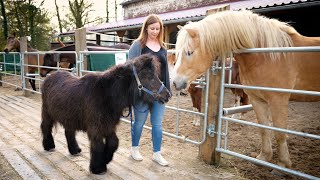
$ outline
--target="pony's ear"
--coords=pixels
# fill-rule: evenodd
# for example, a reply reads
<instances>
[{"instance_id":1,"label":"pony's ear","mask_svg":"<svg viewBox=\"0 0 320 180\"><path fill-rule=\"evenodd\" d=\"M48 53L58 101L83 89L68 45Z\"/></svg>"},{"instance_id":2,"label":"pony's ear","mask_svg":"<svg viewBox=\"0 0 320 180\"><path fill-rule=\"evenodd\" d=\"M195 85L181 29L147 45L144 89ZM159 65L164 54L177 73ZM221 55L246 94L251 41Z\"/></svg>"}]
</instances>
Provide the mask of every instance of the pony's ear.
<instances>
[{"instance_id":1,"label":"pony's ear","mask_svg":"<svg viewBox=\"0 0 320 180\"><path fill-rule=\"evenodd\" d=\"M198 36L198 31L194 29L184 28L192 38L194 38Z\"/></svg>"},{"instance_id":2,"label":"pony's ear","mask_svg":"<svg viewBox=\"0 0 320 180\"><path fill-rule=\"evenodd\" d=\"M177 28L180 30L184 27L180 25L177 25Z\"/></svg>"}]
</instances>

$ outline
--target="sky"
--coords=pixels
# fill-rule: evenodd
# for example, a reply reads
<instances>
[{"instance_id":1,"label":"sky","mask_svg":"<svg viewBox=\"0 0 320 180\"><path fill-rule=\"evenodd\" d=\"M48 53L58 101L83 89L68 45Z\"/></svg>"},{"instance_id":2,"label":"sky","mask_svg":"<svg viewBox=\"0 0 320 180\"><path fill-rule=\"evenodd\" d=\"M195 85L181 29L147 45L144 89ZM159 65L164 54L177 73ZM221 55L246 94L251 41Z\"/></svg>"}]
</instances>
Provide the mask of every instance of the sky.
<instances>
[{"instance_id":1,"label":"sky","mask_svg":"<svg viewBox=\"0 0 320 180\"><path fill-rule=\"evenodd\" d=\"M92 21L99 17L105 17L106 15L106 0L84 0L90 3L94 3L91 9L92 10L89 14L89 21ZM49 12L49 15L52 20L51 19L51 24L54 29L58 29L58 21L56 15L56 9L55 5L54 0L45 0L43 7L45 9ZM69 10L68 5L69 7L68 0L57 0L57 1L59 8L61 18L63 18ZM115 21L114 16L115 16L115 1L113 0L108 0L109 4L109 17L113 17L109 19L110 22ZM122 8L119 4L123 1L121 0L117 0L118 7L117 10L118 20L121 20L123 16L122 13ZM34 0L38 6L40 4L42 0ZM88 26L92 26L96 24L92 23L87 25Z\"/></svg>"}]
</instances>

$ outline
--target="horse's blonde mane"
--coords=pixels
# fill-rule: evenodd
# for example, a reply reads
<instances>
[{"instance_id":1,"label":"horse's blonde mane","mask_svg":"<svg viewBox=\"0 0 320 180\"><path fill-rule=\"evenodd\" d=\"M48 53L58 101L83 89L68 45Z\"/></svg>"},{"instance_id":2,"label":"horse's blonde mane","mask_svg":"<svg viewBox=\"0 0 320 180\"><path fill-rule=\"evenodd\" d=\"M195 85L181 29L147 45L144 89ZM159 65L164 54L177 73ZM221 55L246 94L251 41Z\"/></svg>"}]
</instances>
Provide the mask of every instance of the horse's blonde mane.
<instances>
[{"instance_id":1,"label":"horse's blonde mane","mask_svg":"<svg viewBox=\"0 0 320 180\"><path fill-rule=\"evenodd\" d=\"M245 11L225 11L210 15L198 22L191 23L184 26L184 28L196 29L199 33L200 48L210 56L224 56L231 51L236 52L241 49L264 47L290 47L293 45L290 34L295 34L297 33L295 29L286 23L255 14L250 11L243 10ZM176 49L182 49L189 50L193 49L192 44L192 39L187 37L187 32L184 30L180 30L177 42ZM274 58L279 58L279 53L267 53Z\"/></svg>"}]
</instances>

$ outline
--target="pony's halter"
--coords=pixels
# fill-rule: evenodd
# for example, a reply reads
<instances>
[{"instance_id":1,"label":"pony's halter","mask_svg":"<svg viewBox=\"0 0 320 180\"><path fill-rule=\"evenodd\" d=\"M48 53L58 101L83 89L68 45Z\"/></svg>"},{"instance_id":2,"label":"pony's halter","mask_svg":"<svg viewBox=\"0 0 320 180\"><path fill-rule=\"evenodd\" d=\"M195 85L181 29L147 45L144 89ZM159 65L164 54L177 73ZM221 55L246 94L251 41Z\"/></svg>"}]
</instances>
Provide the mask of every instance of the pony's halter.
<instances>
[{"instance_id":1,"label":"pony's halter","mask_svg":"<svg viewBox=\"0 0 320 180\"><path fill-rule=\"evenodd\" d=\"M138 85L139 92L139 96L141 96L141 90L142 90L147 93L154 97L155 98L161 95L160 94L160 93L164 88L165 87L163 83L162 84L157 92L154 92L146 88L142 85L138 76L137 73L135 66L133 64L133 72Z\"/></svg>"}]
</instances>

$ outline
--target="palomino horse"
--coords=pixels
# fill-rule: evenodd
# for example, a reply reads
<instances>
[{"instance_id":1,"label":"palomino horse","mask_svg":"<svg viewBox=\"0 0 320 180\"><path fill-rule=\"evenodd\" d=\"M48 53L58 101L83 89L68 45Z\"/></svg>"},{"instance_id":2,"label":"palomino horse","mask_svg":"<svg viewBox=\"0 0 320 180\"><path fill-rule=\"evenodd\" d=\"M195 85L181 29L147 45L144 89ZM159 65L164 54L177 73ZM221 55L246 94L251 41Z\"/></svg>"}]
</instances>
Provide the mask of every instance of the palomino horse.
<instances>
[{"instance_id":1,"label":"palomino horse","mask_svg":"<svg viewBox=\"0 0 320 180\"><path fill-rule=\"evenodd\" d=\"M320 46L320 37L307 37L300 34L292 27L286 23L260 16L249 11L227 11L210 15L200 21L185 25L178 33L176 47L178 54L177 62L174 68L173 78L173 82L177 90L185 88L195 79L206 71L212 64L212 60L218 57L225 57L230 52L248 48L271 47L277 47ZM315 91L320 91L320 52L296 52L294 53L249 53L236 54L235 58L239 65L241 81L242 85L249 85L269 87L276 87L290 89L301 89ZM302 101L319 101L320 97L314 96L266 91L245 89L244 91L248 94L259 123L265 125L269 125L269 118L270 116L274 126L285 129L287 128L288 108L288 104L289 100ZM290 157L285 133L275 132L275 136L278 144L278 152L279 158L278 165L289 168L292 164ZM273 155L270 130L261 129L262 141L261 153L256 157L261 160L268 161L272 159Z\"/></svg>"},{"instance_id":2,"label":"palomino horse","mask_svg":"<svg viewBox=\"0 0 320 180\"><path fill-rule=\"evenodd\" d=\"M189 88L188 86L188 91L191 97L192 102L193 106L193 110L196 111L201 112L201 111L202 89L197 87L195 84L190 84ZM231 90L235 97L235 102L234 106L247 105L249 104L249 99L242 89L239 89L231 88ZM239 67L236 61L234 59L233 61L232 70L231 83L234 84L240 84ZM176 57L174 53L171 53L167 55L167 56L169 71L170 74L172 74L176 60ZM194 118L193 123L194 125L199 126L200 124L200 118ZM227 83L229 78L229 74L226 70L225 77L225 82ZM238 117L237 115L237 117L233 115L232 117L241 119L244 113L240 113L242 114ZM226 66L230 67L230 60L226 61Z\"/></svg>"},{"instance_id":3,"label":"palomino horse","mask_svg":"<svg viewBox=\"0 0 320 180\"><path fill-rule=\"evenodd\" d=\"M19 39L13 36L9 37L8 36L6 47L5 45L4 52L8 52L7 53L13 50L20 52L20 43ZM38 63L38 55L34 54L30 55L27 55L28 63L28 65L37 65L43 64L43 55L39 55L39 64ZM28 73L33 74L39 69L36 67L28 66ZM29 81L33 90L36 91L35 80L33 79L29 79ZM38 52L38 50L31 47L32 46L27 45L27 52ZM30 76L31 78L35 78L35 76Z\"/></svg>"}]
</instances>

